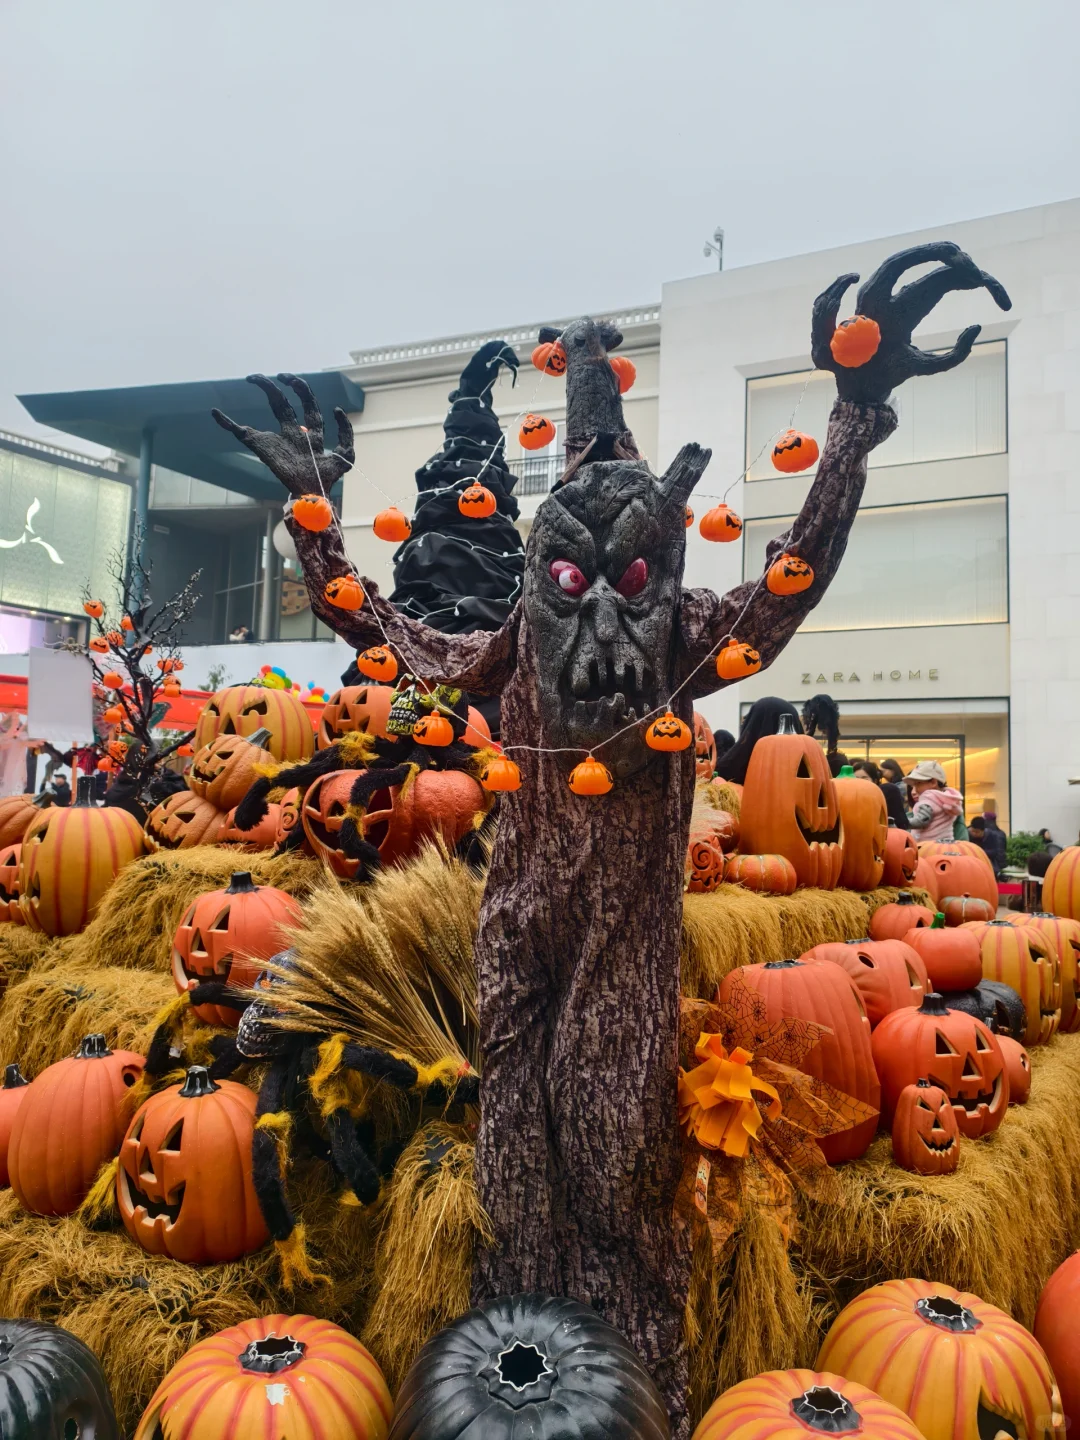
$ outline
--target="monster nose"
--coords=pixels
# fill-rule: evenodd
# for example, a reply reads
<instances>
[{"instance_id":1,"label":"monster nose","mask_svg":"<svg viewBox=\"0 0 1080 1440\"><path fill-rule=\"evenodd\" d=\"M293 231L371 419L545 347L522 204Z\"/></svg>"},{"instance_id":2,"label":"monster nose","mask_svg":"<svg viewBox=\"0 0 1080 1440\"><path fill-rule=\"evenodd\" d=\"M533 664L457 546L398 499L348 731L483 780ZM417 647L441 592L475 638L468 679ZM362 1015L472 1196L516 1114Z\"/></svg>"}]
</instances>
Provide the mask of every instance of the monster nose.
<instances>
[{"instance_id":1,"label":"monster nose","mask_svg":"<svg viewBox=\"0 0 1080 1440\"><path fill-rule=\"evenodd\" d=\"M594 622L596 637L600 643L613 643L617 637L619 632L619 620L618 607L613 594L594 593Z\"/></svg>"}]
</instances>

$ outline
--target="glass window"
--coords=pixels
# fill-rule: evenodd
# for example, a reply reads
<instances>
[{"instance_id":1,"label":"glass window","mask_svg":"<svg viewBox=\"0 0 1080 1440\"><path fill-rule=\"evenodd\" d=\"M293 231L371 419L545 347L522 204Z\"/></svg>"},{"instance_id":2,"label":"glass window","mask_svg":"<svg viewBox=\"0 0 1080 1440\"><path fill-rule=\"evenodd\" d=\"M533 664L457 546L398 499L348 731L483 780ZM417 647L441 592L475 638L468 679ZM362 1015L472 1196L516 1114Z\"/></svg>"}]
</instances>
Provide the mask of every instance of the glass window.
<instances>
[{"instance_id":1,"label":"glass window","mask_svg":"<svg viewBox=\"0 0 1080 1440\"><path fill-rule=\"evenodd\" d=\"M869 466L877 467L1005 452L1006 448L1006 342L996 341L975 346L965 364L939 375L909 379L893 396L899 423L894 435L870 454ZM810 433L824 446L828 416L836 396L834 379L828 372L808 371L747 381L747 478L753 480L778 478L769 456L776 434L791 427Z\"/></svg>"},{"instance_id":2,"label":"glass window","mask_svg":"<svg viewBox=\"0 0 1080 1440\"><path fill-rule=\"evenodd\" d=\"M856 516L843 560L824 597L799 628L805 631L890 628L935 625L996 623L1007 621L1007 518L1005 497L997 497L864 509ZM763 572L767 542L789 530L793 517L747 521L744 532L744 574L750 578Z\"/></svg>"}]
</instances>

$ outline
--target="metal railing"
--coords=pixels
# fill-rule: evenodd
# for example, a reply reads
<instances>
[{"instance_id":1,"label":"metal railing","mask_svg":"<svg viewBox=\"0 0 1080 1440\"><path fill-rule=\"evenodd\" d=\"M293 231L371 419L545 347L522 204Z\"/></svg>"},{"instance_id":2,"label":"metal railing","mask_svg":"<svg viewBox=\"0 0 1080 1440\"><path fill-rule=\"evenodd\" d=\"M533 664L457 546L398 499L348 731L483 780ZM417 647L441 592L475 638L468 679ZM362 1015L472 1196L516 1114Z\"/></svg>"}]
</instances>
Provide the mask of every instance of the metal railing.
<instances>
[{"instance_id":1,"label":"metal railing","mask_svg":"<svg viewBox=\"0 0 1080 1440\"><path fill-rule=\"evenodd\" d=\"M534 325L514 326L504 330L457 335L418 343L350 351L354 364L364 366L407 361L437 356L470 353L489 340L502 339L515 346L530 347L535 344L540 322ZM608 320L629 333L626 338L632 339L632 328L658 324L660 319L660 305L632 307L595 317ZM544 321L559 330L572 321L573 316L559 321Z\"/></svg>"},{"instance_id":2,"label":"metal railing","mask_svg":"<svg viewBox=\"0 0 1080 1440\"><path fill-rule=\"evenodd\" d=\"M39 452L55 459L61 463L73 461L81 465L118 472L120 468L120 458L111 454L101 458L84 452L75 451L19 433L0 430L0 441L26 450Z\"/></svg>"},{"instance_id":3,"label":"metal railing","mask_svg":"<svg viewBox=\"0 0 1080 1440\"><path fill-rule=\"evenodd\" d=\"M565 451L558 451L552 454L514 459L508 462L508 468L516 478L514 494L518 497L547 494L562 475L566 467Z\"/></svg>"}]
</instances>

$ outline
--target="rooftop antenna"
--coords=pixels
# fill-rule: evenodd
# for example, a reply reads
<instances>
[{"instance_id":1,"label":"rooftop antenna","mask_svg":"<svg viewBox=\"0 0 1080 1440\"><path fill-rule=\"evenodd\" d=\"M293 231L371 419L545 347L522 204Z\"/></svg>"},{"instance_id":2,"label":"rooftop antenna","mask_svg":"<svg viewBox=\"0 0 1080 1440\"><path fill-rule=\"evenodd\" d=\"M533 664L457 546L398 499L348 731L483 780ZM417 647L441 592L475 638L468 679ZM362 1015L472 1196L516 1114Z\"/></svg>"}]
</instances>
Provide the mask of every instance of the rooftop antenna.
<instances>
[{"instance_id":1,"label":"rooftop antenna","mask_svg":"<svg viewBox=\"0 0 1080 1440\"><path fill-rule=\"evenodd\" d=\"M706 258L713 254L717 256L717 267L719 272L723 270L723 254L724 230L718 227L713 234L712 242L706 242L703 252Z\"/></svg>"}]
</instances>

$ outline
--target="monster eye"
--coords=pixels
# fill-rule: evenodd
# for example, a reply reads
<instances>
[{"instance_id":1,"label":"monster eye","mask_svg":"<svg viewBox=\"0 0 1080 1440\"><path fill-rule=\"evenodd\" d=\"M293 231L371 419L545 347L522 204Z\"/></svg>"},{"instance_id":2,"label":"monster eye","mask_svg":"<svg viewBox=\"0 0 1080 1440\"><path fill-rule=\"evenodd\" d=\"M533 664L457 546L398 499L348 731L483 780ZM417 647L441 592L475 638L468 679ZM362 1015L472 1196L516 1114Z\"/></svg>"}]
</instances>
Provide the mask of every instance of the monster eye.
<instances>
[{"instance_id":1,"label":"monster eye","mask_svg":"<svg viewBox=\"0 0 1080 1440\"><path fill-rule=\"evenodd\" d=\"M644 588L648 580L649 572L647 562L639 557L632 561L615 587L618 593L628 598L638 595Z\"/></svg>"},{"instance_id":2,"label":"monster eye","mask_svg":"<svg viewBox=\"0 0 1080 1440\"><path fill-rule=\"evenodd\" d=\"M552 562L549 566L549 572L552 578L566 594L577 596L582 594L589 588L590 582L579 567L568 561L560 559Z\"/></svg>"}]
</instances>

